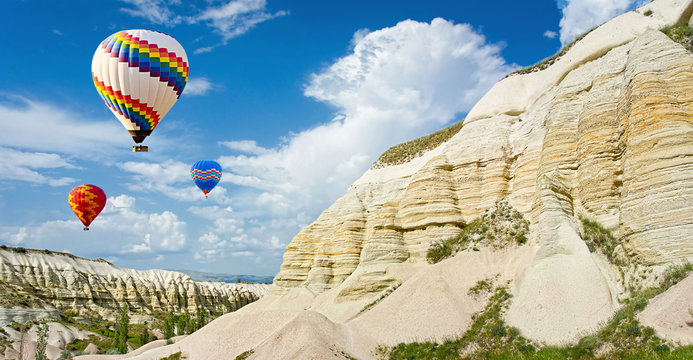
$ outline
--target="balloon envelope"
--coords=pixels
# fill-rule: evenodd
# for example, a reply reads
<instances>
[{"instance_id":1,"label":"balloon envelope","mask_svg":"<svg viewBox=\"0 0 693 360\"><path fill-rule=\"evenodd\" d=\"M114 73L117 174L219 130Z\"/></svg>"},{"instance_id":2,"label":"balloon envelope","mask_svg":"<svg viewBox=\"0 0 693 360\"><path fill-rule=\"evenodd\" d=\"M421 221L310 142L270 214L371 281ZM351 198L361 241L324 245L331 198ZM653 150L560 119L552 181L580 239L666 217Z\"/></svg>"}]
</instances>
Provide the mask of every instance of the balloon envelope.
<instances>
[{"instance_id":1,"label":"balloon envelope","mask_svg":"<svg viewBox=\"0 0 693 360\"><path fill-rule=\"evenodd\" d=\"M172 37L163 33L147 30L126 30L115 33L104 40L98 47L92 59L92 77L98 92L108 107L129 132L136 143L141 143L156 127L180 96L187 82L188 76L188 59L183 47Z\"/></svg>"},{"instance_id":2,"label":"balloon envelope","mask_svg":"<svg viewBox=\"0 0 693 360\"><path fill-rule=\"evenodd\" d=\"M194 164L191 169L191 175L194 182L206 196L217 184L220 180L222 175L222 168L218 162L206 160L204 161L199 161Z\"/></svg>"},{"instance_id":3,"label":"balloon envelope","mask_svg":"<svg viewBox=\"0 0 693 360\"><path fill-rule=\"evenodd\" d=\"M103 190L94 185L88 184L84 184L76 187L70 191L68 200L71 207L77 216L85 226L84 230L88 230L88 228L91 223L103 209L106 203L106 196Z\"/></svg>"}]
</instances>

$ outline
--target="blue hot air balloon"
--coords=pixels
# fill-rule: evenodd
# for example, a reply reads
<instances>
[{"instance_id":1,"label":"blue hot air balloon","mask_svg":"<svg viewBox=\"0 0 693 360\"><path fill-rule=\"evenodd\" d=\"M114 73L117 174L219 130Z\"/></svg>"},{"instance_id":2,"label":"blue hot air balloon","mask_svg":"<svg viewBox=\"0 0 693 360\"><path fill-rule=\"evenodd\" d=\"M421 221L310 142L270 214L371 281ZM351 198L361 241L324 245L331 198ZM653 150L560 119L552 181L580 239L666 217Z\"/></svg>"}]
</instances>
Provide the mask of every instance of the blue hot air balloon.
<instances>
[{"instance_id":1,"label":"blue hot air balloon","mask_svg":"<svg viewBox=\"0 0 693 360\"><path fill-rule=\"evenodd\" d=\"M205 194L205 198L207 198L207 194L215 187L222 177L222 168L219 163L209 160L203 160L195 163L191 169L191 175L194 182L199 189Z\"/></svg>"}]
</instances>

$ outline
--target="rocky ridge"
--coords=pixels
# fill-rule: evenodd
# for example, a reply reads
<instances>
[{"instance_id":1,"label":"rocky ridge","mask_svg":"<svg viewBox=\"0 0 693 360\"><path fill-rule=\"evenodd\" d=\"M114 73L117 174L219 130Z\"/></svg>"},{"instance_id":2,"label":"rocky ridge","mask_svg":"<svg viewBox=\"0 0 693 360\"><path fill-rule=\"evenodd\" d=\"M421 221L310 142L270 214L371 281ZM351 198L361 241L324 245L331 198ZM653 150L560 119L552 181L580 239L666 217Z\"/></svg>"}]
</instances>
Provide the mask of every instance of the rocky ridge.
<instances>
[{"instance_id":1,"label":"rocky ridge","mask_svg":"<svg viewBox=\"0 0 693 360\"><path fill-rule=\"evenodd\" d=\"M216 282L197 282L182 273L163 270L151 270L143 271L120 268L104 260L89 260L69 254L39 250L30 250L14 248L0 248L0 321L4 323L12 321L22 322L43 317L56 318L58 314L68 312L87 315L97 314L109 319L120 306L127 306L131 312L150 313L155 311L172 312L195 312L198 307L202 307L214 316L237 309L262 297L269 287L264 284L231 284Z\"/></svg>"}]
</instances>

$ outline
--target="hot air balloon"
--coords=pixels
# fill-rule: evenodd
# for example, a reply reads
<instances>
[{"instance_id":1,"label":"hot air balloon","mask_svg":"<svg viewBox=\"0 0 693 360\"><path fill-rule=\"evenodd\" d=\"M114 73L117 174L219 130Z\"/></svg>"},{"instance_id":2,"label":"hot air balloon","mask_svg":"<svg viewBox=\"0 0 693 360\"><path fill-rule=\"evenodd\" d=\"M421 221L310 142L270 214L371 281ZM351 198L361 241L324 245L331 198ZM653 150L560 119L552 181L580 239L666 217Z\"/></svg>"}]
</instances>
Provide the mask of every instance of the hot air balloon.
<instances>
[{"instance_id":1,"label":"hot air balloon","mask_svg":"<svg viewBox=\"0 0 693 360\"><path fill-rule=\"evenodd\" d=\"M182 46L172 37L164 33L147 30L126 30L115 33L104 40L98 47L92 59L92 77L98 92L108 107L129 132L136 143L140 144L156 127L180 96L187 82L188 76L188 63L187 56ZM133 146L133 151L148 151L148 146Z\"/></svg>"},{"instance_id":2,"label":"hot air balloon","mask_svg":"<svg viewBox=\"0 0 693 360\"><path fill-rule=\"evenodd\" d=\"M209 160L203 160L195 163L191 168L191 175L194 182L198 187L205 194L205 198L207 198L207 194L215 187L220 180L222 175L222 168L217 162Z\"/></svg>"},{"instance_id":3,"label":"hot air balloon","mask_svg":"<svg viewBox=\"0 0 693 360\"><path fill-rule=\"evenodd\" d=\"M103 190L95 185L88 184L84 184L76 187L70 191L68 200L72 209L84 225L84 231L89 230L89 226L91 223L99 214L103 209L106 203L106 196Z\"/></svg>"}]
</instances>

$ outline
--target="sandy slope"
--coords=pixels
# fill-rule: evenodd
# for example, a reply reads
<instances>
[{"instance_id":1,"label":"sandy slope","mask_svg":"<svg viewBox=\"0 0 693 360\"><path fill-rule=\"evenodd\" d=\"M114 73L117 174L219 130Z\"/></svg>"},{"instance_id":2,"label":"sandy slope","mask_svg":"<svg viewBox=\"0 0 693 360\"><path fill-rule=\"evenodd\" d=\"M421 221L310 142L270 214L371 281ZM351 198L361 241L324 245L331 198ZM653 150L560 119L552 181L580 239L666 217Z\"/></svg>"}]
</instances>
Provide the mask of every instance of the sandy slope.
<instances>
[{"instance_id":1,"label":"sandy slope","mask_svg":"<svg viewBox=\"0 0 693 360\"><path fill-rule=\"evenodd\" d=\"M638 317L644 326L650 326L654 328L659 336L679 342L683 345L689 345L693 344L693 274L689 276L665 292L652 299L647 307Z\"/></svg>"}]
</instances>

